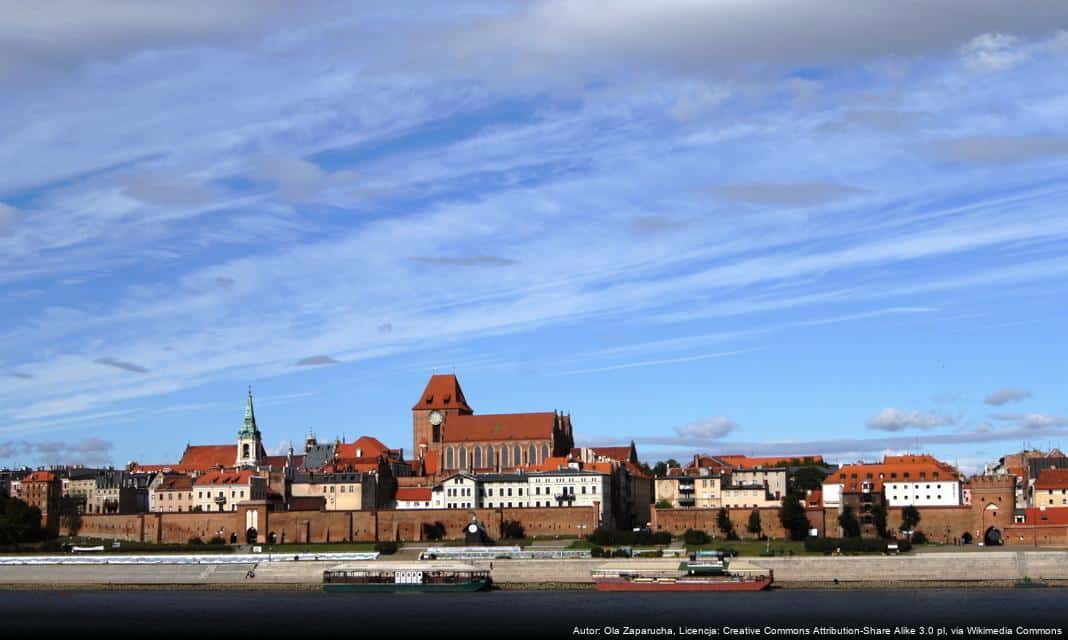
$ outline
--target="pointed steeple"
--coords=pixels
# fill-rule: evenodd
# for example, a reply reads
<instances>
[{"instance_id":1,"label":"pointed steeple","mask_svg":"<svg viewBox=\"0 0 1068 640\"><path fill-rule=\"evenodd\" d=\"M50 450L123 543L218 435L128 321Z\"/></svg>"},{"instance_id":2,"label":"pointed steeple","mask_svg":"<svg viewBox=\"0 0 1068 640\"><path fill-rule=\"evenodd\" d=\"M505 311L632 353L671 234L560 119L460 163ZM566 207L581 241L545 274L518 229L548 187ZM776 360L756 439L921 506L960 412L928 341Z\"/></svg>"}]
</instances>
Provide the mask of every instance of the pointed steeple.
<instances>
[{"instance_id":1,"label":"pointed steeple","mask_svg":"<svg viewBox=\"0 0 1068 640\"><path fill-rule=\"evenodd\" d=\"M249 386L243 425L238 435L240 437L257 437L260 435L256 424L253 403L253 398L251 390L251 386Z\"/></svg>"}]
</instances>

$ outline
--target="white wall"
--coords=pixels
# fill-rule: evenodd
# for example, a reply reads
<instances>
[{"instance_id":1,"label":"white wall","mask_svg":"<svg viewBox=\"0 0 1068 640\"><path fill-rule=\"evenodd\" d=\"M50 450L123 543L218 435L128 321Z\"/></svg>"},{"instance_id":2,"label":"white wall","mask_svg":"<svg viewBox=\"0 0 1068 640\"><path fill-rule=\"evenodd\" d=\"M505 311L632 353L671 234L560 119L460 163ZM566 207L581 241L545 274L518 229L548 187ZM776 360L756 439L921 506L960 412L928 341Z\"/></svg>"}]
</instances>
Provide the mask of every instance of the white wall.
<instances>
[{"instance_id":1,"label":"white wall","mask_svg":"<svg viewBox=\"0 0 1068 640\"><path fill-rule=\"evenodd\" d=\"M918 481L910 482L884 482L884 494L888 505L892 507L909 506L959 506L961 502L961 493L959 481L936 481L932 482Z\"/></svg>"}]
</instances>

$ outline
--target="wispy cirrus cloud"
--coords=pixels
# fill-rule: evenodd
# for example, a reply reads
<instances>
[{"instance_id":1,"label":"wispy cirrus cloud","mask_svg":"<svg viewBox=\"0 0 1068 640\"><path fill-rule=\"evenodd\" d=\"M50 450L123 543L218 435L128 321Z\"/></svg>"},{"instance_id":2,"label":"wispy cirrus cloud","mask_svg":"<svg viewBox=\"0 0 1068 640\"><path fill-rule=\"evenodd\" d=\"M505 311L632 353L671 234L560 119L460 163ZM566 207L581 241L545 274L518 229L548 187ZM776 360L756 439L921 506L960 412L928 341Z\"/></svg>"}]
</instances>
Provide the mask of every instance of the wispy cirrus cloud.
<instances>
[{"instance_id":1,"label":"wispy cirrus cloud","mask_svg":"<svg viewBox=\"0 0 1068 640\"><path fill-rule=\"evenodd\" d=\"M704 418L675 429L677 436L682 439L694 439L705 440L722 438L738 428L737 423L725 416L713 416L715 417Z\"/></svg>"},{"instance_id":2,"label":"wispy cirrus cloud","mask_svg":"<svg viewBox=\"0 0 1068 640\"><path fill-rule=\"evenodd\" d=\"M64 464L107 465L112 463L114 443L103 438L88 438L80 440L55 440L43 441L11 440L0 442L0 459L12 464L38 465L43 464Z\"/></svg>"},{"instance_id":3,"label":"wispy cirrus cloud","mask_svg":"<svg viewBox=\"0 0 1068 640\"><path fill-rule=\"evenodd\" d=\"M112 367L126 371L137 373L149 373L148 369L135 363L121 360L111 357L102 357L93 361L98 364Z\"/></svg>"}]
</instances>

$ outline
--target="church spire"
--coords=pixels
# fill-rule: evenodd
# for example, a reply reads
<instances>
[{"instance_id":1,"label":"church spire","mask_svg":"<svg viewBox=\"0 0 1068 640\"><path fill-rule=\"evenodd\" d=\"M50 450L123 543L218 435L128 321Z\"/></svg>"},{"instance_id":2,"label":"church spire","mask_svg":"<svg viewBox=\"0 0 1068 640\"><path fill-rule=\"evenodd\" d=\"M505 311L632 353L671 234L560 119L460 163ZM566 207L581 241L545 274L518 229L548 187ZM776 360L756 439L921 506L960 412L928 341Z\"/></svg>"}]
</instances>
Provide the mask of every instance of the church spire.
<instances>
[{"instance_id":1,"label":"church spire","mask_svg":"<svg viewBox=\"0 0 1068 640\"><path fill-rule=\"evenodd\" d=\"M259 436L259 434L255 419L251 386L249 386L246 406L245 410L243 426L239 432L239 437L246 436Z\"/></svg>"}]
</instances>

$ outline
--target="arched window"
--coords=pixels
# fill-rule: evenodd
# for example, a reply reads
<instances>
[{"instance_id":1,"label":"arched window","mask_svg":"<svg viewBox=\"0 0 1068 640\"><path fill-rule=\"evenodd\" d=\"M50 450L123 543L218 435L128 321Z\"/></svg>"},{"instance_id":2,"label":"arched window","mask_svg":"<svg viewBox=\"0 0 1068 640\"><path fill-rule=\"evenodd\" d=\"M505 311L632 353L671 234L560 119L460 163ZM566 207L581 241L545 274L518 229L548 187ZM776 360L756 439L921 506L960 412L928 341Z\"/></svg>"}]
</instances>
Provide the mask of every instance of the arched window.
<instances>
[{"instance_id":1,"label":"arched window","mask_svg":"<svg viewBox=\"0 0 1068 640\"><path fill-rule=\"evenodd\" d=\"M445 449L445 468L450 469L454 468L454 458L453 449L450 447Z\"/></svg>"},{"instance_id":2,"label":"arched window","mask_svg":"<svg viewBox=\"0 0 1068 640\"><path fill-rule=\"evenodd\" d=\"M550 457L550 454L548 445L543 445L542 448L542 463Z\"/></svg>"},{"instance_id":3,"label":"arched window","mask_svg":"<svg viewBox=\"0 0 1068 640\"><path fill-rule=\"evenodd\" d=\"M537 464L537 453L535 445L531 444L528 449L528 461L527 459L528 464Z\"/></svg>"},{"instance_id":4,"label":"arched window","mask_svg":"<svg viewBox=\"0 0 1068 640\"><path fill-rule=\"evenodd\" d=\"M519 445L515 445L512 451L513 465L518 466L522 464L521 449Z\"/></svg>"},{"instance_id":5,"label":"arched window","mask_svg":"<svg viewBox=\"0 0 1068 640\"><path fill-rule=\"evenodd\" d=\"M487 467L494 467L495 463L495 455L494 448L491 446L487 448L487 458L486 463Z\"/></svg>"},{"instance_id":6,"label":"arched window","mask_svg":"<svg viewBox=\"0 0 1068 640\"><path fill-rule=\"evenodd\" d=\"M500 456L501 460L501 467L509 467L509 452L507 447L502 447Z\"/></svg>"},{"instance_id":7,"label":"arched window","mask_svg":"<svg viewBox=\"0 0 1068 640\"><path fill-rule=\"evenodd\" d=\"M483 462L482 447L478 446L474 448L473 455L473 459L472 468L478 469L483 467Z\"/></svg>"},{"instance_id":8,"label":"arched window","mask_svg":"<svg viewBox=\"0 0 1068 640\"><path fill-rule=\"evenodd\" d=\"M242 457L246 459L250 457L250 445L246 442L243 446L242 450L243 452Z\"/></svg>"},{"instance_id":9,"label":"arched window","mask_svg":"<svg viewBox=\"0 0 1068 640\"><path fill-rule=\"evenodd\" d=\"M468 461L467 454L467 450L465 446L461 446L459 449L459 468L466 469Z\"/></svg>"}]
</instances>

